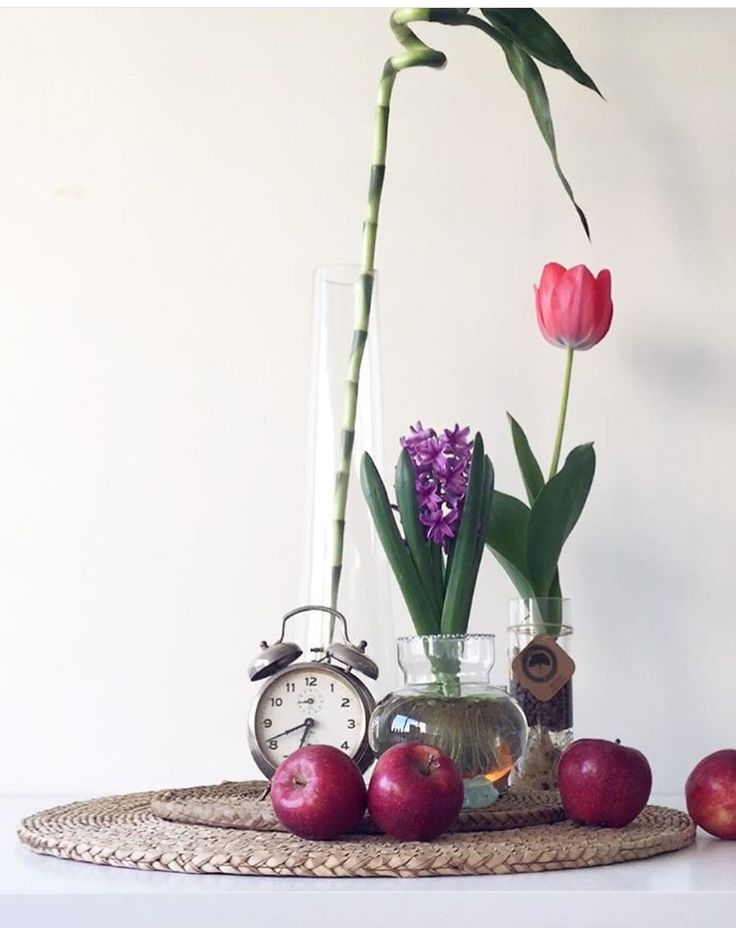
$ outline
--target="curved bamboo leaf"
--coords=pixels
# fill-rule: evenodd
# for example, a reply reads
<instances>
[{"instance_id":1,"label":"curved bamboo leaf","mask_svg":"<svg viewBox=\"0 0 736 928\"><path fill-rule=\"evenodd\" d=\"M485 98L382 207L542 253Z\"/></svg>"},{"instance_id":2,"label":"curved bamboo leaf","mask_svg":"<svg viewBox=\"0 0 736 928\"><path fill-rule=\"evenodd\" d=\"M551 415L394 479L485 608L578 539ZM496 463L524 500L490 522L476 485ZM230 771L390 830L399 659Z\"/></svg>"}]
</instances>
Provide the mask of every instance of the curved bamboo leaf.
<instances>
[{"instance_id":1,"label":"curved bamboo leaf","mask_svg":"<svg viewBox=\"0 0 736 928\"><path fill-rule=\"evenodd\" d=\"M527 438L521 426L508 412L507 416L511 428L513 444L530 506L531 506L545 484L542 471L531 449Z\"/></svg>"},{"instance_id":2,"label":"curved bamboo leaf","mask_svg":"<svg viewBox=\"0 0 736 928\"><path fill-rule=\"evenodd\" d=\"M401 536L389 502L385 487L375 464L368 454L364 453L361 463L361 486L380 540L396 578L418 634L437 634L440 629L440 614L425 590L405 542Z\"/></svg>"},{"instance_id":3,"label":"curved bamboo leaf","mask_svg":"<svg viewBox=\"0 0 736 928\"><path fill-rule=\"evenodd\" d=\"M544 64L563 71L579 83L602 95L594 82L580 66L563 40L542 16L533 9L524 8L512 9L480 8L482 13L489 23L518 45L522 50Z\"/></svg>"},{"instance_id":4,"label":"curved bamboo leaf","mask_svg":"<svg viewBox=\"0 0 736 928\"><path fill-rule=\"evenodd\" d=\"M587 499L595 472L595 453L591 443L574 448L568 456L563 467L543 488L532 507L528 523L526 542L526 559L530 579L536 596L543 597L549 596L563 545L577 522Z\"/></svg>"},{"instance_id":5,"label":"curved bamboo leaf","mask_svg":"<svg viewBox=\"0 0 736 928\"><path fill-rule=\"evenodd\" d=\"M554 129L546 89L539 69L531 56L514 43L510 43L503 47L507 62L514 77L525 92L537 124L551 154L556 173L576 211L587 236L590 241L590 231L586 216L576 201L571 187L561 168L558 157Z\"/></svg>"},{"instance_id":6,"label":"curved bamboo leaf","mask_svg":"<svg viewBox=\"0 0 736 928\"><path fill-rule=\"evenodd\" d=\"M442 608L443 594L441 573L437 576L436 561L432 556L432 546L439 551L439 546L427 540L425 531L419 520L419 511L416 492L416 476L413 463L407 450L403 448L398 461L395 474L395 490L403 530L407 545L421 582L427 592L434 600L438 613Z\"/></svg>"}]
</instances>

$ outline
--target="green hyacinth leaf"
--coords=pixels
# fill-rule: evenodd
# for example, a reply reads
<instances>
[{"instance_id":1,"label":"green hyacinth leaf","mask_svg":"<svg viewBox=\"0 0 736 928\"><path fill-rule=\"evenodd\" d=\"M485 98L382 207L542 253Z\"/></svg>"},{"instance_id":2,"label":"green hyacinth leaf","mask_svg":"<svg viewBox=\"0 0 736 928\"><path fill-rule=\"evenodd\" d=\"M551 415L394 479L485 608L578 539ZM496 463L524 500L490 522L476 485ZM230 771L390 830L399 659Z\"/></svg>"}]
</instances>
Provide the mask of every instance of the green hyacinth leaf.
<instances>
[{"instance_id":1,"label":"green hyacinth leaf","mask_svg":"<svg viewBox=\"0 0 736 928\"><path fill-rule=\"evenodd\" d=\"M513 445L521 473L530 506L532 505L544 486L544 476L536 458L533 453L525 433L521 426L508 412L507 416L511 428Z\"/></svg>"},{"instance_id":2,"label":"green hyacinth leaf","mask_svg":"<svg viewBox=\"0 0 736 928\"><path fill-rule=\"evenodd\" d=\"M509 68L520 86L525 92L538 127L551 154L556 173L576 211L587 236L590 241L590 231L587 219L583 211L576 201L571 187L561 168L558 157L554 128L552 120L547 92L539 69L533 59L515 43L504 44L504 51Z\"/></svg>"},{"instance_id":3,"label":"green hyacinth leaf","mask_svg":"<svg viewBox=\"0 0 736 928\"><path fill-rule=\"evenodd\" d=\"M587 499L595 472L595 453L591 443L575 447L568 456L563 467L543 488L533 504L529 518L526 541L526 560L530 579L536 597L550 597L562 548L578 520Z\"/></svg>"},{"instance_id":4,"label":"green hyacinth leaf","mask_svg":"<svg viewBox=\"0 0 736 928\"><path fill-rule=\"evenodd\" d=\"M493 488L493 469L485 453L481 434L475 433L468 484L462 514L447 571L445 596L440 625L442 634L461 634L466 631L485 537L485 523L489 513L488 498Z\"/></svg>"},{"instance_id":5,"label":"green hyacinth leaf","mask_svg":"<svg viewBox=\"0 0 736 928\"><path fill-rule=\"evenodd\" d=\"M439 551L439 546L427 540L425 531L419 520L419 510L416 492L416 476L414 466L407 450L403 448L398 461L395 474L395 489L401 522L407 545L421 582L428 594L433 598L437 611L441 611L443 598L442 575L437 573L437 562L431 549L435 548Z\"/></svg>"},{"instance_id":6,"label":"green hyacinth leaf","mask_svg":"<svg viewBox=\"0 0 736 928\"><path fill-rule=\"evenodd\" d=\"M481 12L490 24L515 43L529 55L546 65L561 70L582 85L602 95L593 80L578 64L569 48L558 34L536 10L526 8L508 9L482 8Z\"/></svg>"},{"instance_id":7,"label":"green hyacinth leaf","mask_svg":"<svg viewBox=\"0 0 736 928\"><path fill-rule=\"evenodd\" d=\"M439 612L423 585L407 546L399 531L382 479L370 455L364 453L361 463L361 486L379 538L400 588L418 634L427 635L440 632L440 617Z\"/></svg>"},{"instance_id":8,"label":"green hyacinth leaf","mask_svg":"<svg viewBox=\"0 0 736 928\"><path fill-rule=\"evenodd\" d=\"M521 597L528 598L534 595L533 588L528 576L526 561L526 537L530 511L529 507L520 500L495 490L492 495L492 503L486 529L485 538L486 544L508 575Z\"/></svg>"}]
</instances>

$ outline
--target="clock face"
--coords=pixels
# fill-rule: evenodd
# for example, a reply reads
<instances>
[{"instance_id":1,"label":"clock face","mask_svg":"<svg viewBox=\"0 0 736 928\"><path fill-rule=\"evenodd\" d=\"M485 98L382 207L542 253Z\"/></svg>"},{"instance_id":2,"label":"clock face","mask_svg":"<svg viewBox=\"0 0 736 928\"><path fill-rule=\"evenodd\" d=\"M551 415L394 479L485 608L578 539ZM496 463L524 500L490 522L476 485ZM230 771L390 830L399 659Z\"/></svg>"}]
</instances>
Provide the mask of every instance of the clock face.
<instances>
[{"instance_id":1,"label":"clock face","mask_svg":"<svg viewBox=\"0 0 736 928\"><path fill-rule=\"evenodd\" d=\"M365 743L369 711L359 690L362 685L344 673L328 665L302 664L284 670L270 681L260 695L252 717L252 735L265 762L274 769L296 749L311 744L331 744L354 758L361 750Z\"/></svg>"}]
</instances>

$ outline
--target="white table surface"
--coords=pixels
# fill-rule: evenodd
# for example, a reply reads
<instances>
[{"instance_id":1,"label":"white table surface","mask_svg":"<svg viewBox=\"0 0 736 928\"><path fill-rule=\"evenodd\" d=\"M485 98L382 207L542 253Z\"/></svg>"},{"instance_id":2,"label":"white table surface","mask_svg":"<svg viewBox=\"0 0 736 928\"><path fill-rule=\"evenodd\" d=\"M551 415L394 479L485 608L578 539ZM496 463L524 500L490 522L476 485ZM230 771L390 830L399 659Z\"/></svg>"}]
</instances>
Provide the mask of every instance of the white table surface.
<instances>
[{"instance_id":1,"label":"white table surface","mask_svg":"<svg viewBox=\"0 0 736 928\"><path fill-rule=\"evenodd\" d=\"M504 876L403 879L335 879L250 877L173 874L120 869L61 860L34 854L20 845L14 832L22 816L82 797L38 796L0 796L0 927L5 928L129 928L230 928L234 926L290 928L457 928L460 921L469 928L528 925L534 921L546 928L736 928L736 842L717 841L699 831L695 847L646 861L580 870ZM653 803L683 808L682 797L658 796Z\"/></svg>"}]
</instances>

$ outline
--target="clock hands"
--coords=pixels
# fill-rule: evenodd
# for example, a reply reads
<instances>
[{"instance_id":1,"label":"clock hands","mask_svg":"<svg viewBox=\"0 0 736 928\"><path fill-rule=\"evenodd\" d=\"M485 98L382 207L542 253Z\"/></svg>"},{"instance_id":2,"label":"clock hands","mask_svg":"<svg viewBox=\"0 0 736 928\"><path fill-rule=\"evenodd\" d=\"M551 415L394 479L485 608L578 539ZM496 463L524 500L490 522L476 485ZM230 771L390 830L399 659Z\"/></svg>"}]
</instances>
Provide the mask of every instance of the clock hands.
<instances>
[{"instance_id":1,"label":"clock hands","mask_svg":"<svg viewBox=\"0 0 736 928\"><path fill-rule=\"evenodd\" d=\"M314 720L308 717L304 722L286 730L276 735L269 735L269 740L277 741L282 737L300 729L305 728L307 732L314 724Z\"/></svg>"},{"instance_id":2,"label":"clock hands","mask_svg":"<svg viewBox=\"0 0 736 928\"><path fill-rule=\"evenodd\" d=\"M314 721L310 718L306 718L304 725L304 730L299 744L299 748L302 748L304 745L311 729L314 725Z\"/></svg>"}]
</instances>

